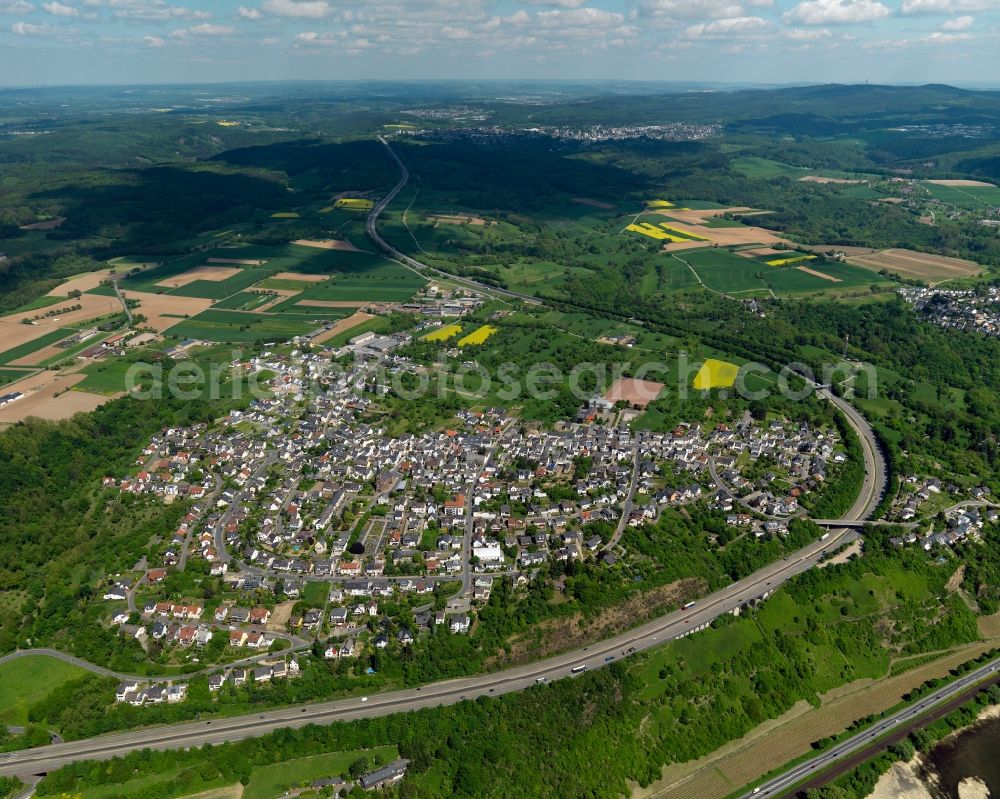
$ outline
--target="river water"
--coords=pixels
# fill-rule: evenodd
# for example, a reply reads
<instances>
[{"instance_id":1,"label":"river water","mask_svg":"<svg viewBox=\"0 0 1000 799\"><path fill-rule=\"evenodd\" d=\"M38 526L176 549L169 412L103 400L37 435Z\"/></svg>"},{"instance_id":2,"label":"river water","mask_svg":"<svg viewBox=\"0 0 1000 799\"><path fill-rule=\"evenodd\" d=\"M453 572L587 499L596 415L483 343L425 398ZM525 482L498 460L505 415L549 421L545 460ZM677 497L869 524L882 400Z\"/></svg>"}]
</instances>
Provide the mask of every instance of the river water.
<instances>
[{"instance_id":1,"label":"river water","mask_svg":"<svg viewBox=\"0 0 1000 799\"><path fill-rule=\"evenodd\" d=\"M993 799L1000 799L1000 718L995 717L975 724L948 741L934 748L929 757L929 765L938 776L941 794L949 799L959 799L958 786L963 779L976 776L985 783Z\"/></svg>"}]
</instances>

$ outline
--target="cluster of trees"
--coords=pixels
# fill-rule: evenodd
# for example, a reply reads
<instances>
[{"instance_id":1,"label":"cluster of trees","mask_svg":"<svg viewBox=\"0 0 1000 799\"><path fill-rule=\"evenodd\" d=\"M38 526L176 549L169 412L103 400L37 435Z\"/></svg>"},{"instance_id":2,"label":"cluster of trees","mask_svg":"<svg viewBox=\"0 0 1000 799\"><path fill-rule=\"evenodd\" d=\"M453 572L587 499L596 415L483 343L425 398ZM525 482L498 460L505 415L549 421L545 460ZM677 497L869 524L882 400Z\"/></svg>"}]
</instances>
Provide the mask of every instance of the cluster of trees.
<instances>
[{"instance_id":1,"label":"cluster of trees","mask_svg":"<svg viewBox=\"0 0 1000 799\"><path fill-rule=\"evenodd\" d=\"M181 503L174 507L101 489L103 475L121 477L140 450L138 444L165 426L208 420L215 411L207 402L174 400L138 401L127 398L111 402L94 412L56 423L32 418L0 432L0 591L22 591L26 598L0 615L0 652L11 650L30 639L35 646L59 642L86 659L107 663L116 663L116 653L125 656L120 665L131 665L138 653L93 621L91 569L103 575L129 568L142 556L151 535L166 535L173 531L184 510Z\"/></svg>"}]
</instances>

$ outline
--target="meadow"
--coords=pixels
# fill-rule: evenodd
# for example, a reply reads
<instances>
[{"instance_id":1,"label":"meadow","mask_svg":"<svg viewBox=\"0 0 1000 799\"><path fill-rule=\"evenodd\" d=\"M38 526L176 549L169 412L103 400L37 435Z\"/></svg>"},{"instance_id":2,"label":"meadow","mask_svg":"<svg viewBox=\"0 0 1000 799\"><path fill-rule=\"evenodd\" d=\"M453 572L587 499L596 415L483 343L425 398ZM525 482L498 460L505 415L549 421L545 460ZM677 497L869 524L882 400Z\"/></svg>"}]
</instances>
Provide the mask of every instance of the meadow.
<instances>
[{"instance_id":1,"label":"meadow","mask_svg":"<svg viewBox=\"0 0 1000 799\"><path fill-rule=\"evenodd\" d=\"M28 723L27 711L30 706L43 698L54 689L71 680L84 676L88 672L78 667L44 655L30 655L0 664L0 724L24 726Z\"/></svg>"},{"instance_id":2,"label":"meadow","mask_svg":"<svg viewBox=\"0 0 1000 799\"><path fill-rule=\"evenodd\" d=\"M929 192L932 197L945 203L969 210L981 210L1000 207L1000 187L994 186L952 186L923 182L922 184Z\"/></svg>"},{"instance_id":3,"label":"meadow","mask_svg":"<svg viewBox=\"0 0 1000 799\"><path fill-rule=\"evenodd\" d=\"M297 319L289 315L276 315L209 309L168 329L167 334L174 338L190 338L221 342L277 341L308 333L320 326L309 320Z\"/></svg>"}]
</instances>

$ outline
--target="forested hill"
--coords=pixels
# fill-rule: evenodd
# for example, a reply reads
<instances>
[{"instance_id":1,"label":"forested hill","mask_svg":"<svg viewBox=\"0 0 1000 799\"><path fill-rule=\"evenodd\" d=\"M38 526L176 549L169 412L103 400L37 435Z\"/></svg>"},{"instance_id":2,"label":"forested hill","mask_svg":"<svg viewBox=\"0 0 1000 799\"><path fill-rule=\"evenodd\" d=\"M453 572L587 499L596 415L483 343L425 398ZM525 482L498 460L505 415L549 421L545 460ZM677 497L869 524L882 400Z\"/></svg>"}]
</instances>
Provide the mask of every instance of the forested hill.
<instances>
[{"instance_id":1,"label":"forested hill","mask_svg":"<svg viewBox=\"0 0 1000 799\"><path fill-rule=\"evenodd\" d=\"M157 519L129 513L118 497L103 497L100 479L107 474L120 476L139 453L139 444L159 429L174 424L187 424L208 418L206 405L200 402L142 401L125 398L109 403L91 414L80 414L62 423L31 419L0 433L0 592L21 592L25 598L20 608L6 606L0 619L0 653L15 648L19 629L29 630L38 618L55 615L64 616L66 607L55 613L53 598L72 602L75 586L90 577L90 569L115 565L139 552L156 529Z\"/></svg>"}]
</instances>

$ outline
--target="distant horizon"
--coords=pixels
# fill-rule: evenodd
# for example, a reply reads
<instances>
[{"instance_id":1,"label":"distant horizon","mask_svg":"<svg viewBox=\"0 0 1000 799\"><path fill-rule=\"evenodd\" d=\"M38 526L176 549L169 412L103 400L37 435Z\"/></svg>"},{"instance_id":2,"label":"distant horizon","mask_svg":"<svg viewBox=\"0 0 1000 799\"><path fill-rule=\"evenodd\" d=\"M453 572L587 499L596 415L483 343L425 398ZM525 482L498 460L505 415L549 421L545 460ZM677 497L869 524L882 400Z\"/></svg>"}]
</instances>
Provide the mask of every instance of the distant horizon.
<instances>
[{"instance_id":1,"label":"distant horizon","mask_svg":"<svg viewBox=\"0 0 1000 799\"><path fill-rule=\"evenodd\" d=\"M872 82L885 85L936 82L964 85L996 85L982 78L996 73L1000 48L1000 8L994 0L363 0L0 0L0 66L7 86L118 85L126 74L130 85L221 83L250 80L373 79L413 78L646 80L663 78L709 82L783 84L790 75L805 84Z\"/></svg>"},{"instance_id":2,"label":"distant horizon","mask_svg":"<svg viewBox=\"0 0 1000 799\"><path fill-rule=\"evenodd\" d=\"M828 87L921 88L940 87L971 91L1000 91L1000 82L924 81L908 82L848 81L806 81L782 82L705 80L701 81L684 80L597 78L516 78L494 77L470 78L396 77L308 78L289 77L278 79L210 80L198 81L169 81L65 83L0 83L0 90L93 89L179 88L221 86L255 86L308 84L312 85L407 84L439 84L444 85L501 84L512 85L525 84L548 85L628 85L678 87L702 87L736 90L772 90L796 88Z\"/></svg>"}]
</instances>

